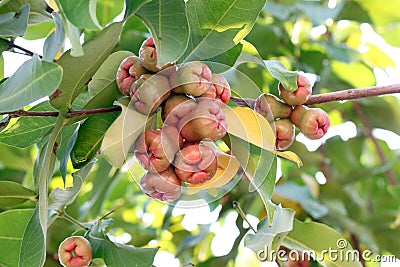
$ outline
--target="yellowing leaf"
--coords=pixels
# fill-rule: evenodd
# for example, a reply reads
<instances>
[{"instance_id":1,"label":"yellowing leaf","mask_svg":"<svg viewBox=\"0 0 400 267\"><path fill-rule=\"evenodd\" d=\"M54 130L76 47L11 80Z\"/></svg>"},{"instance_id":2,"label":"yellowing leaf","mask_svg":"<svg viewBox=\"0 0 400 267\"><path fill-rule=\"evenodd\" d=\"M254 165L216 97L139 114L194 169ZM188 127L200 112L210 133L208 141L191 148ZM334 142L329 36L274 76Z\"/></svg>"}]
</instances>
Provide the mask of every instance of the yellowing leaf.
<instances>
[{"instance_id":1,"label":"yellowing leaf","mask_svg":"<svg viewBox=\"0 0 400 267\"><path fill-rule=\"evenodd\" d=\"M299 156L298 155L291 151L275 151L276 155L287 159L292 161L296 163L300 169L303 165L303 164Z\"/></svg>"},{"instance_id":2,"label":"yellowing leaf","mask_svg":"<svg viewBox=\"0 0 400 267\"><path fill-rule=\"evenodd\" d=\"M129 107L129 98L123 98L114 103L122 107L121 115L115 120L106 133L102 143L101 150L100 148L101 153L108 162L115 167L120 168L123 164L126 158L129 149L140 134L144 131L148 117L149 116L144 115Z\"/></svg>"},{"instance_id":3,"label":"yellowing leaf","mask_svg":"<svg viewBox=\"0 0 400 267\"><path fill-rule=\"evenodd\" d=\"M213 143L209 142L202 142L212 148L215 152L217 156L217 160L218 168L216 174L209 180L201 184L197 184L195 185L191 184L187 184L188 190L187 194L192 195L202 190L207 189L212 196L216 196L218 192L217 189L223 186L232 180L232 179L236 174L240 166L239 161L233 156L225 153L218 149Z\"/></svg>"},{"instance_id":4,"label":"yellowing leaf","mask_svg":"<svg viewBox=\"0 0 400 267\"><path fill-rule=\"evenodd\" d=\"M228 126L227 132L244 140L257 146L269 151L275 151L275 133L266 119L258 113L249 108L239 107L233 107L225 106L223 109L227 122Z\"/></svg>"}]
</instances>

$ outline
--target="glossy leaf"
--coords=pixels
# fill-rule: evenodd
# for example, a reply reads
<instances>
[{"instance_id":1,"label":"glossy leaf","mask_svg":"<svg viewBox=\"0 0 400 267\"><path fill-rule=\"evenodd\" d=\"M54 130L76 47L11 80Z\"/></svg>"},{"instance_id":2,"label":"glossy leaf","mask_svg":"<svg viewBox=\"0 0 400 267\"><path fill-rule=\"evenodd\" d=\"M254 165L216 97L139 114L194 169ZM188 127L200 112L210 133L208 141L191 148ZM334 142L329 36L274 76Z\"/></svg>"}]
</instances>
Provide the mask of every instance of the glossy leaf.
<instances>
[{"instance_id":1,"label":"glossy leaf","mask_svg":"<svg viewBox=\"0 0 400 267\"><path fill-rule=\"evenodd\" d=\"M359 102L363 112L367 118L368 122L370 123L373 128L380 128L389 130L397 134L400 134L400 112L399 108L400 102L398 98L394 96L383 96L385 97L363 99ZM384 117L386 119L381 119Z\"/></svg>"},{"instance_id":2,"label":"glossy leaf","mask_svg":"<svg viewBox=\"0 0 400 267\"><path fill-rule=\"evenodd\" d=\"M97 1L96 12L97 18L99 22L99 24L104 25L108 24L110 22L118 15L123 11L124 5L124 0L116 0L112 1L104 0L99 0Z\"/></svg>"},{"instance_id":3,"label":"glossy leaf","mask_svg":"<svg viewBox=\"0 0 400 267\"><path fill-rule=\"evenodd\" d=\"M54 92L60 83L62 75L62 71L61 67L49 62L42 61L35 55L33 58L27 61L8 79L0 85L0 112L11 111L20 109L28 105L34 101L37 100Z\"/></svg>"},{"instance_id":4,"label":"glossy leaf","mask_svg":"<svg viewBox=\"0 0 400 267\"><path fill-rule=\"evenodd\" d=\"M27 28L30 5L26 5L22 7L18 15L16 12L11 12L3 14L0 14L0 36L11 36L15 37L24 35L25 32Z\"/></svg>"},{"instance_id":5,"label":"glossy leaf","mask_svg":"<svg viewBox=\"0 0 400 267\"><path fill-rule=\"evenodd\" d=\"M89 42L84 45L84 49L85 55L81 57L73 57L70 53L66 53L58 60L58 64L64 68L64 75L61 84L55 94L53 94L50 102L52 106L59 110L66 110L71 107L72 101L84 90L84 86L101 65L111 52L117 42L122 27L122 23L115 23L105 28L102 32Z\"/></svg>"},{"instance_id":6,"label":"glossy leaf","mask_svg":"<svg viewBox=\"0 0 400 267\"><path fill-rule=\"evenodd\" d=\"M4 208L5 207L10 207L15 206L19 204L21 204L29 200L31 201L35 201L35 192L17 183L8 181L0 181L0 207Z\"/></svg>"},{"instance_id":7,"label":"glossy leaf","mask_svg":"<svg viewBox=\"0 0 400 267\"><path fill-rule=\"evenodd\" d=\"M43 266L45 259L46 248L45 241L45 237L43 233L39 218L39 205L37 205L34 212L30 218L23 235L21 247L19 255L18 265L16 266L20 267Z\"/></svg>"},{"instance_id":8,"label":"glossy leaf","mask_svg":"<svg viewBox=\"0 0 400 267\"><path fill-rule=\"evenodd\" d=\"M227 132L257 146L269 151L275 151L275 134L273 130L267 120L258 113L248 108L240 107L230 107L226 106L223 109L228 125Z\"/></svg>"},{"instance_id":9,"label":"glossy leaf","mask_svg":"<svg viewBox=\"0 0 400 267\"><path fill-rule=\"evenodd\" d=\"M61 140L58 146L56 153L56 154L58 161L59 159L60 165L59 169L64 182L65 184L66 179L68 163L70 156L71 151L76 141L77 136L79 127L80 125L78 124L75 124L64 127L61 133Z\"/></svg>"},{"instance_id":10,"label":"glossy leaf","mask_svg":"<svg viewBox=\"0 0 400 267\"><path fill-rule=\"evenodd\" d=\"M266 67L272 76L280 82L286 90L291 91L295 91L297 88L297 72L293 71L288 71L282 63L278 61L274 60L265 60L264 62L266 66Z\"/></svg>"},{"instance_id":11,"label":"glossy leaf","mask_svg":"<svg viewBox=\"0 0 400 267\"><path fill-rule=\"evenodd\" d=\"M312 195L308 187L306 186L301 186L295 183L291 182L287 182L277 186L275 192L276 193L284 197L295 201L299 203L304 210L310 214L313 218L318 219L326 215L328 211L327 207L319 203Z\"/></svg>"},{"instance_id":12,"label":"glossy leaf","mask_svg":"<svg viewBox=\"0 0 400 267\"><path fill-rule=\"evenodd\" d=\"M256 48L250 43L244 40L241 42L242 46L242 50L239 56L235 65L235 66L239 66L241 64L249 62L253 62L258 64L264 67L266 67L265 63L264 62L260 56Z\"/></svg>"},{"instance_id":13,"label":"glossy leaf","mask_svg":"<svg viewBox=\"0 0 400 267\"><path fill-rule=\"evenodd\" d=\"M49 21L51 21L51 16L46 10L46 2L42 0L3 0L0 4L0 13L12 12L16 12L18 13L22 6L29 4L30 8L29 13L28 25L33 25Z\"/></svg>"},{"instance_id":14,"label":"glossy leaf","mask_svg":"<svg viewBox=\"0 0 400 267\"><path fill-rule=\"evenodd\" d=\"M243 49L243 45L244 44L240 43L223 53L207 60L205 62L209 67L213 73L221 73L226 71L230 68L234 66Z\"/></svg>"},{"instance_id":15,"label":"glossy leaf","mask_svg":"<svg viewBox=\"0 0 400 267\"><path fill-rule=\"evenodd\" d=\"M73 174L73 186L65 189L57 188L52 191L49 196L49 204L48 209L54 211L63 211L65 207L66 207L75 201L76 198L83 183L94 165L95 161L92 161L84 167L78 171Z\"/></svg>"},{"instance_id":16,"label":"glossy leaf","mask_svg":"<svg viewBox=\"0 0 400 267\"><path fill-rule=\"evenodd\" d=\"M185 10L185 2L182 0L156 0L145 4L134 14L139 17L149 29L154 39L157 51L157 63L159 66L163 66L168 63L172 62L176 62L185 51L188 44L189 36L189 28Z\"/></svg>"},{"instance_id":17,"label":"glossy leaf","mask_svg":"<svg viewBox=\"0 0 400 267\"><path fill-rule=\"evenodd\" d=\"M80 41L81 31L75 26L63 15L64 25L66 33L66 35L69 39L72 47L71 48L70 55L73 57L80 57L84 55L85 53L83 49L83 47Z\"/></svg>"},{"instance_id":18,"label":"glossy leaf","mask_svg":"<svg viewBox=\"0 0 400 267\"><path fill-rule=\"evenodd\" d=\"M130 17L132 15L143 5L147 3L151 2L151 0L125 0L125 4L126 8L125 9L125 13L124 18L126 19Z\"/></svg>"},{"instance_id":19,"label":"glossy leaf","mask_svg":"<svg viewBox=\"0 0 400 267\"><path fill-rule=\"evenodd\" d=\"M0 251L0 264L4 266L18 266L19 253L21 248L22 238L27 225L32 215L33 210L29 209L20 209L16 210L11 210L0 213L0 241L2 248Z\"/></svg>"},{"instance_id":20,"label":"glossy leaf","mask_svg":"<svg viewBox=\"0 0 400 267\"><path fill-rule=\"evenodd\" d=\"M257 255L261 255L260 251L264 251L264 254L269 257L268 252L273 250L278 251L281 244L285 236L291 231L293 227L294 211L289 209L283 208L281 206L277 206L274 215L273 221L271 225L268 222L268 218L264 218L264 219L260 221L257 227L257 233L253 234L249 234L245 239L245 246L253 250ZM270 261L274 259L266 257Z\"/></svg>"},{"instance_id":21,"label":"glossy leaf","mask_svg":"<svg viewBox=\"0 0 400 267\"><path fill-rule=\"evenodd\" d=\"M359 88L373 86L376 84L376 79L372 70L364 64L357 62L353 62L349 64L341 63L342 62L333 61L332 66L333 72L342 80L349 83L355 88Z\"/></svg>"},{"instance_id":22,"label":"glossy leaf","mask_svg":"<svg viewBox=\"0 0 400 267\"><path fill-rule=\"evenodd\" d=\"M204 60L221 54L233 47L238 43L246 36L253 26L259 13L262 9L266 1L262 0L251 1L237 0L231 0L222 2L210 0L192 0L187 2L187 11L191 33L188 47L181 60L182 61Z\"/></svg>"},{"instance_id":23,"label":"glossy leaf","mask_svg":"<svg viewBox=\"0 0 400 267\"><path fill-rule=\"evenodd\" d=\"M102 258L107 266L120 266L124 267L139 266L152 266L153 261L158 248L138 248L131 246L111 242L101 229L101 224L98 228L95 224L94 228L89 233L88 237L87 237L91 244L93 253L93 258Z\"/></svg>"},{"instance_id":24,"label":"glossy leaf","mask_svg":"<svg viewBox=\"0 0 400 267\"><path fill-rule=\"evenodd\" d=\"M312 251L316 256L316 260L320 261L325 266L330 267L334 266L341 267L358 267L363 265L358 261L353 261L352 256L347 259L339 257L335 260L329 258L326 253L323 255L323 251L338 250L341 255L353 255L351 252L352 248L348 241L339 233L326 225L314 222L302 222L296 219L294 219L293 229L286 237L283 242L283 245L288 248L303 251Z\"/></svg>"},{"instance_id":25,"label":"glossy leaf","mask_svg":"<svg viewBox=\"0 0 400 267\"><path fill-rule=\"evenodd\" d=\"M59 85L63 74L62 68L55 64L45 61L41 61L37 55L27 61L8 79L4 83L0 84L0 112L12 111L20 109L28 105L34 101L53 93Z\"/></svg>"},{"instance_id":26,"label":"glossy leaf","mask_svg":"<svg viewBox=\"0 0 400 267\"><path fill-rule=\"evenodd\" d=\"M64 43L65 37L65 31L64 26L61 15L58 13L54 13L52 14L54 22L55 28L55 29L47 38L44 44L43 51L43 57L45 60L52 61L54 59Z\"/></svg>"},{"instance_id":27,"label":"glossy leaf","mask_svg":"<svg viewBox=\"0 0 400 267\"><path fill-rule=\"evenodd\" d=\"M73 0L57 0L58 7L60 8L67 18L71 23L79 28L83 28L91 30L97 30L102 29L96 17L96 2L98 1L92 0L85 0L77 2Z\"/></svg>"},{"instance_id":28,"label":"glossy leaf","mask_svg":"<svg viewBox=\"0 0 400 267\"><path fill-rule=\"evenodd\" d=\"M93 76L91 80L88 85L88 89L91 95L95 95L108 86L112 83L115 83L117 70L123 60L127 57L134 55L131 51L117 51L109 56L103 63L96 72Z\"/></svg>"},{"instance_id":29,"label":"glossy leaf","mask_svg":"<svg viewBox=\"0 0 400 267\"><path fill-rule=\"evenodd\" d=\"M40 141L51 130L55 123L56 119L53 117L23 117L19 118L17 122L4 131L0 133L0 143L6 144L12 146L23 148L30 146ZM55 111L50 105L48 100L37 105L30 109L30 111Z\"/></svg>"},{"instance_id":30,"label":"glossy leaf","mask_svg":"<svg viewBox=\"0 0 400 267\"><path fill-rule=\"evenodd\" d=\"M277 171L276 164L275 154L250 144L234 136L230 136L231 152L238 160L243 170L250 181L249 192L257 191L261 198L269 216L269 223L272 224L273 215L275 206L271 201L272 194L275 188L276 172Z\"/></svg>"},{"instance_id":31,"label":"glossy leaf","mask_svg":"<svg viewBox=\"0 0 400 267\"><path fill-rule=\"evenodd\" d=\"M104 137L100 151L103 156L109 163L115 167L121 167L125 160L130 147L135 141L139 135L143 132L149 117L138 112L134 108L129 105L129 99L123 98L114 104L122 106L122 111L120 115L109 128Z\"/></svg>"},{"instance_id":32,"label":"glossy leaf","mask_svg":"<svg viewBox=\"0 0 400 267\"><path fill-rule=\"evenodd\" d=\"M116 112L112 113L98 114L92 115L86 119L79 129L76 141L72 149L71 154L71 160L74 168L78 169L84 166L94 158L98 152L101 146L104 137L108 129L118 116L120 114Z\"/></svg>"}]
</instances>

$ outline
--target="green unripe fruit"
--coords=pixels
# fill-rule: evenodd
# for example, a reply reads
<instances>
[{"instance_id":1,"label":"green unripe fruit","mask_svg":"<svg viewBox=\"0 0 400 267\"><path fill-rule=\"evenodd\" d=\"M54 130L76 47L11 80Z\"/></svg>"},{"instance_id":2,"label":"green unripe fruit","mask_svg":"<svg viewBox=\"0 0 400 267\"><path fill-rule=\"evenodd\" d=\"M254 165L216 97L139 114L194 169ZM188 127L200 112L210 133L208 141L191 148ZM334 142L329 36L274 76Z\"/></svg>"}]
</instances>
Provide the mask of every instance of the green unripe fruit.
<instances>
[{"instance_id":1,"label":"green unripe fruit","mask_svg":"<svg viewBox=\"0 0 400 267\"><path fill-rule=\"evenodd\" d=\"M255 101L254 110L259 113L264 117L270 122L271 122L277 119L277 118L281 118L281 119L290 117L290 115L292 111L292 107L288 105L274 95L264 93L259 96Z\"/></svg>"},{"instance_id":2,"label":"green unripe fruit","mask_svg":"<svg viewBox=\"0 0 400 267\"><path fill-rule=\"evenodd\" d=\"M170 78L171 85L174 93L179 94L185 94L197 97L203 94L210 88L211 84L211 79L212 75L211 71L206 64L198 61L193 61L185 64L180 67L177 72L173 73Z\"/></svg>"},{"instance_id":3,"label":"green unripe fruit","mask_svg":"<svg viewBox=\"0 0 400 267\"><path fill-rule=\"evenodd\" d=\"M290 119L295 126L308 138L314 140L322 138L328 130L330 126L330 120L328 114L323 110L319 108L309 108L305 106L300 105L295 107L291 115Z\"/></svg>"},{"instance_id":4,"label":"green unripe fruit","mask_svg":"<svg viewBox=\"0 0 400 267\"><path fill-rule=\"evenodd\" d=\"M117 86L121 93L128 95L130 94L130 89L133 83L143 74L147 73L148 71L142 66L139 58L135 56L129 56L122 61L118 69L116 76L116 80Z\"/></svg>"},{"instance_id":5,"label":"green unripe fruit","mask_svg":"<svg viewBox=\"0 0 400 267\"><path fill-rule=\"evenodd\" d=\"M171 90L168 78L157 74L153 75L149 74L144 74L132 85L130 93L131 99L135 109L139 112L143 114L149 114L155 112L160 105L170 96Z\"/></svg>"},{"instance_id":6,"label":"green unripe fruit","mask_svg":"<svg viewBox=\"0 0 400 267\"><path fill-rule=\"evenodd\" d=\"M156 173L157 172L161 172L167 169L173 161L176 153L179 151L183 144L183 140L178 131L175 127L169 126L164 126L163 128L155 130L151 129L147 130L139 136L135 143L134 148L134 152L135 156L144 169L150 172Z\"/></svg>"},{"instance_id":7,"label":"green unripe fruit","mask_svg":"<svg viewBox=\"0 0 400 267\"><path fill-rule=\"evenodd\" d=\"M304 76L300 74L298 74L297 81L297 89L294 91L289 91L285 89L282 85L283 84L279 84L279 93L281 98L289 105L296 106L296 105L300 105L306 102L311 95L312 93L312 89L311 84L308 79Z\"/></svg>"},{"instance_id":8,"label":"green unripe fruit","mask_svg":"<svg viewBox=\"0 0 400 267\"><path fill-rule=\"evenodd\" d=\"M295 129L293 123L288 119L280 119L274 122L274 123L276 138L276 142L275 146L277 150L284 150L288 148L293 143L295 135Z\"/></svg>"},{"instance_id":9,"label":"green unripe fruit","mask_svg":"<svg viewBox=\"0 0 400 267\"><path fill-rule=\"evenodd\" d=\"M217 158L213 150L209 147L205 145L197 143L184 147L176 156L174 163L175 168L175 172L180 179L184 182L192 184L200 184L212 178L215 174L217 170Z\"/></svg>"},{"instance_id":10,"label":"green unripe fruit","mask_svg":"<svg viewBox=\"0 0 400 267\"><path fill-rule=\"evenodd\" d=\"M162 119L165 125L171 125L177 127L179 121L196 107L197 103L195 100L184 95L171 95L162 105Z\"/></svg>"},{"instance_id":11,"label":"green unripe fruit","mask_svg":"<svg viewBox=\"0 0 400 267\"><path fill-rule=\"evenodd\" d=\"M154 173L146 172L142 177L140 183L141 188L144 193L149 196L155 199L162 201L171 202L177 199L181 196L182 192L182 188L181 187L182 183L175 173L173 168L169 167L164 171L160 173Z\"/></svg>"},{"instance_id":12,"label":"green unripe fruit","mask_svg":"<svg viewBox=\"0 0 400 267\"><path fill-rule=\"evenodd\" d=\"M185 141L191 142L195 142L200 141L204 139L210 139L214 141L218 140L225 136L227 128L227 123L223 112L220 107L215 100L203 99L198 102L195 108L188 114L181 119L178 124L178 129Z\"/></svg>"}]
</instances>

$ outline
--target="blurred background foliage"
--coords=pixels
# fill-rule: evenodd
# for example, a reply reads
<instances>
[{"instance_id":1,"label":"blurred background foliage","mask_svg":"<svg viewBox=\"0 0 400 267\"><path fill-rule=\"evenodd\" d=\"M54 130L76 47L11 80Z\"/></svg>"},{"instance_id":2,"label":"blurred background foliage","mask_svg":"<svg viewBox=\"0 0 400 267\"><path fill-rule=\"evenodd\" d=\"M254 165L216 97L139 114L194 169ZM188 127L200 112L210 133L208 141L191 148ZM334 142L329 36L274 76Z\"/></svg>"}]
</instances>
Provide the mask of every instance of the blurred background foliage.
<instances>
[{"instance_id":1,"label":"blurred background foliage","mask_svg":"<svg viewBox=\"0 0 400 267\"><path fill-rule=\"evenodd\" d=\"M299 135L290 149L300 156L305 166L299 169L294 163L281 159L278 163L278 184L272 200L295 210L297 219L322 222L341 232L358 250L370 249L377 254L393 254L400 259L400 188L397 181L400 177L400 100L397 96L392 95L353 101L337 102L318 105L329 113L332 123L332 128L324 140L311 142ZM362 0L358 1L342 0L300 1L294 0L270 0L265 6L252 30L245 39L256 47L262 59L278 59L288 68L316 74L319 78L314 87L313 94L399 82L400 72L400 1ZM256 193L248 193L248 180L242 179L235 188L223 197L196 211L177 209L153 200L144 195L131 176L140 177L143 171L137 163L128 170L113 168L106 160L98 156L98 161L83 186L76 201L66 209L69 214L81 221L92 221L111 211L114 222L108 232L112 240L137 246L161 246L154 265L159 266L177 266L192 263L199 267L214 266L270 266L258 261L250 250L244 247L241 241L248 228L232 205L232 201L238 201L254 226L265 214L261 200ZM0 144L0 180L16 182L33 189L32 171L38 150L35 146L17 148ZM144 39L149 35L148 29L137 17L132 16L125 24L115 51L126 50L136 53ZM63 219L54 221L49 230L46 266L59 266L55 258L59 242L79 229ZM262 91L277 94L277 83L265 69L253 63L241 64L238 69L249 76ZM106 25L123 11L124 0L98 0L96 12L100 25ZM31 23L23 38L29 40L45 38L54 27L53 21L41 21L37 23ZM56 171L50 183L50 189L64 186L61 173ZM25 202L11 208L21 210L34 208L35 202ZM85 42L97 35L97 31L84 29L83 34ZM68 162L66 185L72 185L71 173L75 171ZM96 260L93 266L102 266L102 260ZM1 248L0 259L8 256ZM0 218L0 230L6 222ZM366 263L367 266L381 266L376 263Z\"/></svg>"}]
</instances>

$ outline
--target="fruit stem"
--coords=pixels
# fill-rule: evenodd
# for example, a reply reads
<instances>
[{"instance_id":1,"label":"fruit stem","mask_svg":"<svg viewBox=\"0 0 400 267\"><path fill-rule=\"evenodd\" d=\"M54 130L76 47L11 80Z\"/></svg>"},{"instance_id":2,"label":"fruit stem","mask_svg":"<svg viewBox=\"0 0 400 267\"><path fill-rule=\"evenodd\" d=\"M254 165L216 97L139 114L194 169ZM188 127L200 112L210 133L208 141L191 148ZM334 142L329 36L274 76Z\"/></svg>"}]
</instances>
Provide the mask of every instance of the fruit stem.
<instances>
[{"instance_id":1,"label":"fruit stem","mask_svg":"<svg viewBox=\"0 0 400 267\"><path fill-rule=\"evenodd\" d=\"M80 227L86 230L86 231L90 229L89 228L85 226L74 218L63 211L61 212L62 211L57 211L58 214L60 218L63 218Z\"/></svg>"},{"instance_id":2,"label":"fruit stem","mask_svg":"<svg viewBox=\"0 0 400 267\"><path fill-rule=\"evenodd\" d=\"M233 201L232 204L233 208L237 210L239 214L242 218L249 226L251 230L255 233L257 233L257 232L253 227L250 222L247 218L243 210L242 210L238 201Z\"/></svg>"}]
</instances>

